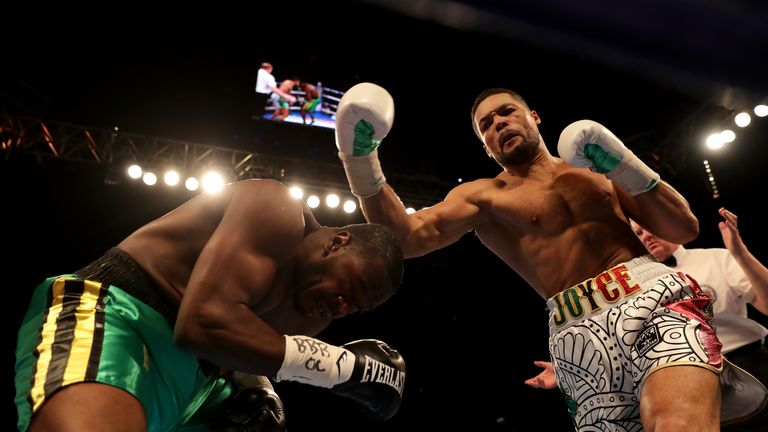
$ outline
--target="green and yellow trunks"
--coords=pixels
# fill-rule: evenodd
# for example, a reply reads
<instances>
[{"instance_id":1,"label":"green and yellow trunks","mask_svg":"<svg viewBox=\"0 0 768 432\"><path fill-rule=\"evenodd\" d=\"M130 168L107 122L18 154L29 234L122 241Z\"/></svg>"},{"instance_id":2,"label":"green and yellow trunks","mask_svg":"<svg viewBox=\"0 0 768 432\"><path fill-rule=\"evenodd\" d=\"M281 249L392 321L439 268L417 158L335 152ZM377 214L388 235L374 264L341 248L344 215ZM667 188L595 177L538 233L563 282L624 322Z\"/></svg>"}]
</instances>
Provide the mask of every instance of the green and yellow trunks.
<instances>
[{"instance_id":1,"label":"green and yellow trunks","mask_svg":"<svg viewBox=\"0 0 768 432\"><path fill-rule=\"evenodd\" d=\"M32 414L59 390L68 385L87 382L96 382L111 385L127 391L140 401L146 413L148 431L206 429L205 419L213 415L233 390L217 373L205 373L194 356L177 348L173 342L173 328L162 315L119 287L91 280L83 280L72 274L48 278L36 288L18 334L15 370L16 397L19 430L27 431Z\"/></svg>"},{"instance_id":2,"label":"green and yellow trunks","mask_svg":"<svg viewBox=\"0 0 768 432\"><path fill-rule=\"evenodd\" d=\"M302 105L302 109L305 111L309 111L310 112L314 111L319 104L320 102L320 98L316 98L314 99L308 100Z\"/></svg>"}]
</instances>

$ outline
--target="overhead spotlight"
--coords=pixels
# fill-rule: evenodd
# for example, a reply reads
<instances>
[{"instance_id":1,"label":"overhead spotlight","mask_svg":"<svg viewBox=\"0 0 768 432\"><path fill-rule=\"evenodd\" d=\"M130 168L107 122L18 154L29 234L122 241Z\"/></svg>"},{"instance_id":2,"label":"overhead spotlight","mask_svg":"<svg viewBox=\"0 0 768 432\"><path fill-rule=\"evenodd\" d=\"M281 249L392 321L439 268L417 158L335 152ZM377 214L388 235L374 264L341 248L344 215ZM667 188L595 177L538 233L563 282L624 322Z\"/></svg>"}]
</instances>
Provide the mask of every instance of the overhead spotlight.
<instances>
[{"instance_id":1,"label":"overhead spotlight","mask_svg":"<svg viewBox=\"0 0 768 432\"><path fill-rule=\"evenodd\" d=\"M331 193L327 195L325 200L326 206L330 207L331 208L335 208L339 206L340 200L339 196L333 193Z\"/></svg>"},{"instance_id":2,"label":"overhead spotlight","mask_svg":"<svg viewBox=\"0 0 768 432\"><path fill-rule=\"evenodd\" d=\"M412 214L415 213L416 210L412 207L407 207L406 209L406 213L408 214Z\"/></svg>"},{"instance_id":3,"label":"overhead spotlight","mask_svg":"<svg viewBox=\"0 0 768 432\"><path fill-rule=\"evenodd\" d=\"M745 127L749 125L751 121L751 118L749 114L745 112L742 112L735 116L735 124L740 127Z\"/></svg>"},{"instance_id":4,"label":"overhead spotlight","mask_svg":"<svg viewBox=\"0 0 768 432\"><path fill-rule=\"evenodd\" d=\"M344 202L343 206L343 210L347 213L352 213L357 209L357 205L355 201L351 200L348 200Z\"/></svg>"},{"instance_id":5,"label":"overhead spotlight","mask_svg":"<svg viewBox=\"0 0 768 432\"><path fill-rule=\"evenodd\" d=\"M202 182L202 186L203 190L207 193L216 193L220 192L223 188L224 184L224 180L222 176L218 172L212 171L208 171L203 177Z\"/></svg>"},{"instance_id":6,"label":"overhead spotlight","mask_svg":"<svg viewBox=\"0 0 768 432\"><path fill-rule=\"evenodd\" d=\"M304 195L304 194L303 190L299 187L298 186L294 186L289 189L289 192L292 197L296 199L302 199Z\"/></svg>"},{"instance_id":7,"label":"overhead spotlight","mask_svg":"<svg viewBox=\"0 0 768 432\"><path fill-rule=\"evenodd\" d=\"M718 199L720 196L715 177L708 160L704 160L703 162L705 169L708 181L709 181L713 199Z\"/></svg>"},{"instance_id":8,"label":"overhead spotlight","mask_svg":"<svg viewBox=\"0 0 768 432\"><path fill-rule=\"evenodd\" d=\"M723 147L725 143L721 134L719 133L713 133L707 137L706 142L707 147L711 149L715 150L719 149Z\"/></svg>"},{"instance_id":9,"label":"overhead spotlight","mask_svg":"<svg viewBox=\"0 0 768 432\"><path fill-rule=\"evenodd\" d=\"M725 142L723 143L729 143L734 141L736 137L735 133L732 130L726 129L720 132L721 139Z\"/></svg>"},{"instance_id":10,"label":"overhead spotlight","mask_svg":"<svg viewBox=\"0 0 768 432\"><path fill-rule=\"evenodd\" d=\"M307 199L307 205L311 208L317 208L320 204L320 199L318 196L314 195L310 195Z\"/></svg>"},{"instance_id":11,"label":"overhead spotlight","mask_svg":"<svg viewBox=\"0 0 768 432\"><path fill-rule=\"evenodd\" d=\"M166 185L171 186L175 186L179 183L180 179L180 176L178 172L174 170L168 170L164 175L164 181Z\"/></svg>"},{"instance_id":12,"label":"overhead spotlight","mask_svg":"<svg viewBox=\"0 0 768 432\"><path fill-rule=\"evenodd\" d=\"M757 117L764 117L768 115L768 106L766 105L761 104L756 106L755 105L754 112Z\"/></svg>"},{"instance_id":13,"label":"overhead spotlight","mask_svg":"<svg viewBox=\"0 0 768 432\"><path fill-rule=\"evenodd\" d=\"M156 184L157 180L157 176L154 173L150 172L145 172L142 177L143 182L147 185L151 186Z\"/></svg>"},{"instance_id":14,"label":"overhead spotlight","mask_svg":"<svg viewBox=\"0 0 768 432\"><path fill-rule=\"evenodd\" d=\"M131 178L135 179L139 179L142 175L143 170L140 166L136 164L133 164L128 167L127 172L128 176Z\"/></svg>"},{"instance_id":15,"label":"overhead spotlight","mask_svg":"<svg viewBox=\"0 0 768 432\"><path fill-rule=\"evenodd\" d=\"M185 183L185 187L190 191L195 191L200 187L199 182L197 178L193 177L190 177L186 179Z\"/></svg>"},{"instance_id":16,"label":"overhead spotlight","mask_svg":"<svg viewBox=\"0 0 768 432\"><path fill-rule=\"evenodd\" d=\"M457 179L458 183L462 183L463 181L463 180L461 177Z\"/></svg>"}]
</instances>

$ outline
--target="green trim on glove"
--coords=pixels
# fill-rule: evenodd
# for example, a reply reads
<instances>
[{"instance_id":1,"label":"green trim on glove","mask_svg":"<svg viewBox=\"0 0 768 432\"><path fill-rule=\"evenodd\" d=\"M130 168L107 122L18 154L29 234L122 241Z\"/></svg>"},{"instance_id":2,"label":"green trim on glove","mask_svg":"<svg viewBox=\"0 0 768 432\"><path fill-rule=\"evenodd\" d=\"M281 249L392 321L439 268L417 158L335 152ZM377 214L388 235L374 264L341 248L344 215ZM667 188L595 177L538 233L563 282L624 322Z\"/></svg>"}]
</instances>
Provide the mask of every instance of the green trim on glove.
<instances>
[{"instance_id":1,"label":"green trim on glove","mask_svg":"<svg viewBox=\"0 0 768 432\"><path fill-rule=\"evenodd\" d=\"M381 142L382 141L373 139L374 128L372 124L366 121L361 119L354 127L355 134L353 144L353 156L367 156L378 147Z\"/></svg>"},{"instance_id":2,"label":"green trim on glove","mask_svg":"<svg viewBox=\"0 0 768 432\"><path fill-rule=\"evenodd\" d=\"M604 150L602 147L596 144L586 144L584 147L584 153L587 158L593 162L594 170L599 173L604 174L611 172L622 161L617 156Z\"/></svg>"}]
</instances>

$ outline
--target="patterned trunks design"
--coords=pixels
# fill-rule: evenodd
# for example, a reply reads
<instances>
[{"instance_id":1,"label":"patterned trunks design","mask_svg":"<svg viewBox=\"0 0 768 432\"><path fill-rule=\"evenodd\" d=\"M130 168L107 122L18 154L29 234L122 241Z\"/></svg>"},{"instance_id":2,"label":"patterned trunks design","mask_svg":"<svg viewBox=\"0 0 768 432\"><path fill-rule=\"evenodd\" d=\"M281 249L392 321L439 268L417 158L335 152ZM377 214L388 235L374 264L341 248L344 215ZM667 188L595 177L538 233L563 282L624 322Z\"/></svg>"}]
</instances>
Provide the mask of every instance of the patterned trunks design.
<instances>
[{"instance_id":1,"label":"patterned trunks design","mask_svg":"<svg viewBox=\"0 0 768 432\"><path fill-rule=\"evenodd\" d=\"M723 367L719 344L711 324L711 302L693 279L645 256L626 262L559 293L547 301L550 311L550 352L559 386L578 431L641 431L639 400L645 381L650 374L663 367L683 364L704 367L719 373Z\"/></svg>"}]
</instances>

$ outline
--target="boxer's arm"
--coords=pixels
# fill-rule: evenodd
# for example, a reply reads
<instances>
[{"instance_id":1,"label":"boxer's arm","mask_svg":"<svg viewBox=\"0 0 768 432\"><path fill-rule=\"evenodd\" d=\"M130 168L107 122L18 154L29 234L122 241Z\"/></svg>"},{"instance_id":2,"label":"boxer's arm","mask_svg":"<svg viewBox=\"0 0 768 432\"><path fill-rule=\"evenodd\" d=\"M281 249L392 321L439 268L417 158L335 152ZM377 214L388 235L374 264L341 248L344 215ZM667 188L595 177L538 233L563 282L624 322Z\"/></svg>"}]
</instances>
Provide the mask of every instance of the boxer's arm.
<instances>
[{"instance_id":1,"label":"boxer's arm","mask_svg":"<svg viewBox=\"0 0 768 432\"><path fill-rule=\"evenodd\" d=\"M698 221L691 211L687 202L677 191L668 184L661 181L660 176L644 163L609 130L602 125L592 120L580 120L569 125L562 131L558 143L558 154L569 164L576 167L584 167L596 172L604 174L611 180L622 205L629 215L644 227L667 241L683 244L695 239L698 234Z\"/></svg>"},{"instance_id":2,"label":"boxer's arm","mask_svg":"<svg viewBox=\"0 0 768 432\"><path fill-rule=\"evenodd\" d=\"M271 86L272 92L276 93L291 104L295 102L296 98L290 94L290 90L289 88L288 92L284 91L279 87L275 86Z\"/></svg>"},{"instance_id":3,"label":"boxer's arm","mask_svg":"<svg viewBox=\"0 0 768 432\"><path fill-rule=\"evenodd\" d=\"M660 181L652 190L632 196L618 187L614 188L625 211L639 224L663 239L674 243L685 244L695 239L699 231L698 220L692 212L688 203L682 195L666 182Z\"/></svg>"},{"instance_id":4,"label":"boxer's arm","mask_svg":"<svg viewBox=\"0 0 768 432\"><path fill-rule=\"evenodd\" d=\"M452 243L477 225L481 209L474 201L473 195L481 195L478 181L461 185L450 192L444 201L430 208L408 215L402 202L393 189L387 183L378 156L378 147L392 126L394 118L394 102L391 96L383 87L370 83L361 83L347 90L340 101L337 113L336 143L352 192L360 198L362 209L368 221L384 224L392 228L402 243L404 256L408 258L422 255Z\"/></svg>"},{"instance_id":5,"label":"boxer's arm","mask_svg":"<svg viewBox=\"0 0 768 432\"><path fill-rule=\"evenodd\" d=\"M409 258L423 255L453 243L467 232L475 228L481 221L481 210L474 197L481 188L478 182L470 182L453 189L442 202L408 215L402 202L393 189L386 182L379 192L369 197L361 198L363 212L368 221L387 225L393 229L401 241L405 258Z\"/></svg>"},{"instance_id":6,"label":"boxer's arm","mask_svg":"<svg viewBox=\"0 0 768 432\"><path fill-rule=\"evenodd\" d=\"M274 289L275 279L282 263L291 260L304 237L303 209L301 203L290 197L287 188L272 180L254 180L229 185L221 194L230 197L216 229L200 252L190 275L180 306L174 330L174 340L178 346L221 367L270 377L278 370L284 357L284 338L252 309Z\"/></svg>"}]
</instances>

